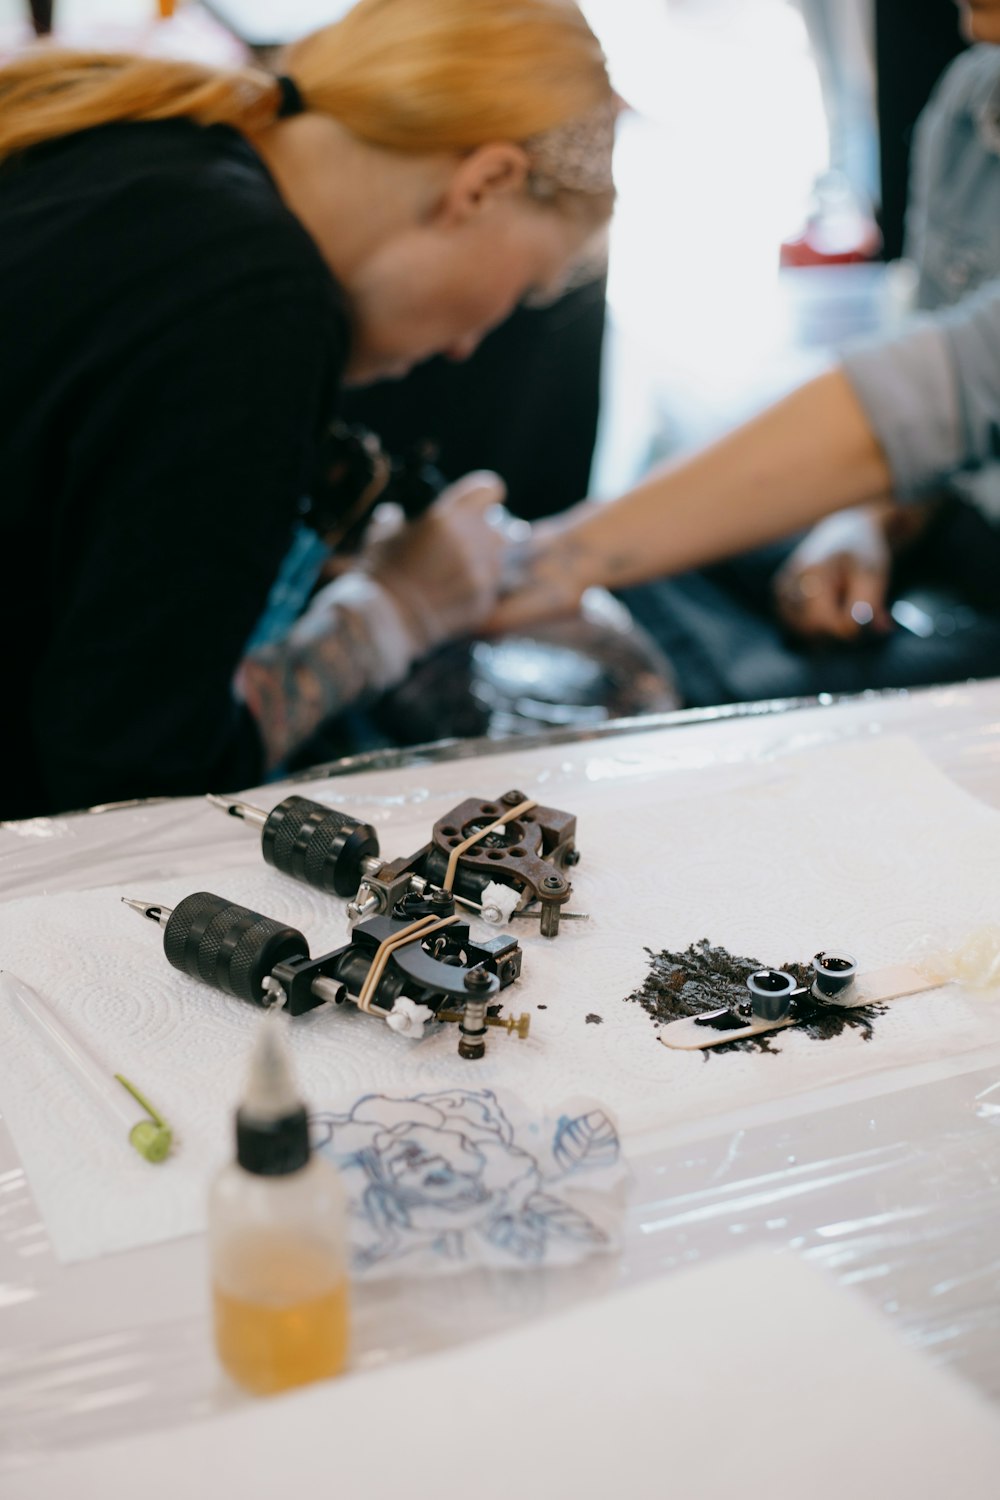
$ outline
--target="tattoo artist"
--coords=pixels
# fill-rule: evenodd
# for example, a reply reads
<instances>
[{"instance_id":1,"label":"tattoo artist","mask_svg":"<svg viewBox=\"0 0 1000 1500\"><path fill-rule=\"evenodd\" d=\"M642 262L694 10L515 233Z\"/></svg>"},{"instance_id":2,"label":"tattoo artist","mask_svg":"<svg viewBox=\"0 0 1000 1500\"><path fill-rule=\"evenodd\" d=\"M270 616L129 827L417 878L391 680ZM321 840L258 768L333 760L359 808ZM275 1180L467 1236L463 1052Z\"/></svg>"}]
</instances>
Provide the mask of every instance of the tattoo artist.
<instances>
[{"instance_id":1,"label":"tattoo artist","mask_svg":"<svg viewBox=\"0 0 1000 1500\"><path fill-rule=\"evenodd\" d=\"M287 638L245 655L307 492L318 443L342 386L397 375L437 352L460 360L529 293L554 294L588 252L612 210L611 154L615 108L602 51L575 4L551 0L362 0L341 19L290 48L277 75L136 56L35 48L0 67L0 429L6 775L0 785L0 817L19 818L145 795L193 793L252 784L362 690L386 686L435 643L473 628L496 602L506 541L485 519L504 493L495 475L471 475L450 488L417 524L370 551L357 572L322 589Z\"/></svg>"}]
</instances>

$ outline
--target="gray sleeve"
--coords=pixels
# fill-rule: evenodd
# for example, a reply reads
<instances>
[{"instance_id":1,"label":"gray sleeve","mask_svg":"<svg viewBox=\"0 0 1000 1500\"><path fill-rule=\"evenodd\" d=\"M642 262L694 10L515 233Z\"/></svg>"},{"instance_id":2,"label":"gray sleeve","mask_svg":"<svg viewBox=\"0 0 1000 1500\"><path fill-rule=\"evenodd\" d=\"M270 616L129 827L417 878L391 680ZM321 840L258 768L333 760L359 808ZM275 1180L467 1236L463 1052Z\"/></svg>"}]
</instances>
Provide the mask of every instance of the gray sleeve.
<instances>
[{"instance_id":1,"label":"gray sleeve","mask_svg":"<svg viewBox=\"0 0 1000 1500\"><path fill-rule=\"evenodd\" d=\"M889 464L899 499L913 499L929 493L962 471L974 469L1000 456L1000 281L993 281L955 307L918 318L904 334L858 346L842 356L842 368L859 398Z\"/></svg>"}]
</instances>

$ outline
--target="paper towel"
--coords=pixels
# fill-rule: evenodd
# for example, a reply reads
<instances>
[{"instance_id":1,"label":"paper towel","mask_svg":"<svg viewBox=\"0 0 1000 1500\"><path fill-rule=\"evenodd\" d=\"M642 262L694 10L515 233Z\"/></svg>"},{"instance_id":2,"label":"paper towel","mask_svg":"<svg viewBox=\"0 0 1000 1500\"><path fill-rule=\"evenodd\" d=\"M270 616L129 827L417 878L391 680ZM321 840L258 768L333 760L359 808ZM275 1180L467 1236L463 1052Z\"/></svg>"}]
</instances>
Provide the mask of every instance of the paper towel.
<instances>
[{"instance_id":1,"label":"paper towel","mask_svg":"<svg viewBox=\"0 0 1000 1500\"><path fill-rule=\"evenodd\" d=\"M743 785L713 797L709 770L700 796L669 795L667 734L633 742L569 752L558 747L295 788L374 820L387 858L420 846L433 819L465 795L489 795L513 786L578 814L581 863L574 871L573 908L591 913L591 921L566 923L554 942L523 921L513 926L525 950L523 979L504 995L510 1009L533 1013L530 1039L491 1038L486 1058L476 1064L458 1059L455 1028L443 1025L416 1044L348 1006L298 1018L292 1047L304 1091L313 1110L344 1111L366 1092L413 1094L459 1086L513 1091L543 1114L571 1095L596 1099L616 1115L625 1146L643 1130L705 1117L880 1070L1000 1041L1000 1006L989 992L968 994L954 987L898 1001L879 1022L872 1042L850 1033L827 1043L783 1033L779 1056L684 1054L662 1047L648 1015L624 999L647 971L645 948L680 948L703 936L772 963L832 946L855 953L864 969L899 960L926 934L941 947L994 920L1000 884L1000 817L953 786L908 741L888 739L791 756L751 768ZM0 962L39 991L109 1066L133 1079L167 1115L176 1130L176 1156L159 1167L140 1161L107 1126L72 1077L19 1017L0 1014L0 1098L58 1254L69 1261L201 1229L208 1178L230 1152L230 1124L258 1012L175 972L162 955L162 932L119 903L122 893L170 904L196 888L216 891L302 928L315 954L346 942L344 903L292 882L263 864L256 835L248 828L246 864L155 882L156 889L110 888L0 905Z\"/></svg>"}]
</instances>

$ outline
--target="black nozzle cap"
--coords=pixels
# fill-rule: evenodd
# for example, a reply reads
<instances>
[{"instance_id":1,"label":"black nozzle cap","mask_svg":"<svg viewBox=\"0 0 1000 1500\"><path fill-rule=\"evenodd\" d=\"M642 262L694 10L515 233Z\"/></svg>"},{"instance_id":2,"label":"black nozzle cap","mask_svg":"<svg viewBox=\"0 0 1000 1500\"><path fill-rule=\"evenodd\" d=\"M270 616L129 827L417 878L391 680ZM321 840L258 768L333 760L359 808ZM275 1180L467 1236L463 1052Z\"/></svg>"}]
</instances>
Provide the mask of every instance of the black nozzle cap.
<instances>
[{"instance_id":1,"label":"black nozzle cap","mask_svg":"<svg viewBox=\"0 0 1000 1500\"><path fill-rule=\"evenodd\" d=\"M282 1176L299 1170L309 1162L311 1152L307 1113L303 1107L289 1114L272 1120L262 1120L248 1115L242 1110L237 1111L236 1122L237 1163L240 1167L256 1175L269 1176Z\"/></svg>"}]
</instances>

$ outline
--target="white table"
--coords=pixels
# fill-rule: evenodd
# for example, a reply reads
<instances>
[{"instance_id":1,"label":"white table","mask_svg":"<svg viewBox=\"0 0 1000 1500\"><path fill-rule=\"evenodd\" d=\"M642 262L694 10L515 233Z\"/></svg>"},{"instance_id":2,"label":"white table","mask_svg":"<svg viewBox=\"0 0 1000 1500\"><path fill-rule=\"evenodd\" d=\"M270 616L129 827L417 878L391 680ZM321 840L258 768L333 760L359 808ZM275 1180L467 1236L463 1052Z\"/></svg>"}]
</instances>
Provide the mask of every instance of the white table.
<instances>
[{"instance_id":1,"label":"white table","mask_svg":"<svg viewBox=\"0 0 1000 1500\"><path fill-rule=\"evenodd\" d=\"M995 1169L1000 1112L1000 1055L872 1076L804 1098L668 1130L648 1139L637 1159L625 1250L619 1261L591 1262L570 1272L486 1276L420 1283L402 1295L396 1284L365 1286L356 1303L356 1351L361 1369L468 1339L625 1283L704 1262L746 1245L790 1246L869 1296L914 1345L960 1370L994 1400L1000 1400L1000 1178ZM0 1265L4 1326L0 1398L7 1461L29 1465L45 1454L217 1412L239 1400L220 1386L206 1337L206 1281L201 1240L193 1238L67 1267L55 1261L7 1132L0 1130ZM672 773L696 786L707 766L721 785L750 762L820 745L890 733L908 733L959 785L1000 808L1000 682L799 707L761 705L749 713L677 714L649 725L671 733ZM194 800L181 800L0 828L0 902L27 894L98 887L128 875L149 890L156 877L246 858L246 830Z\"/></svg>"}]
</instances>

